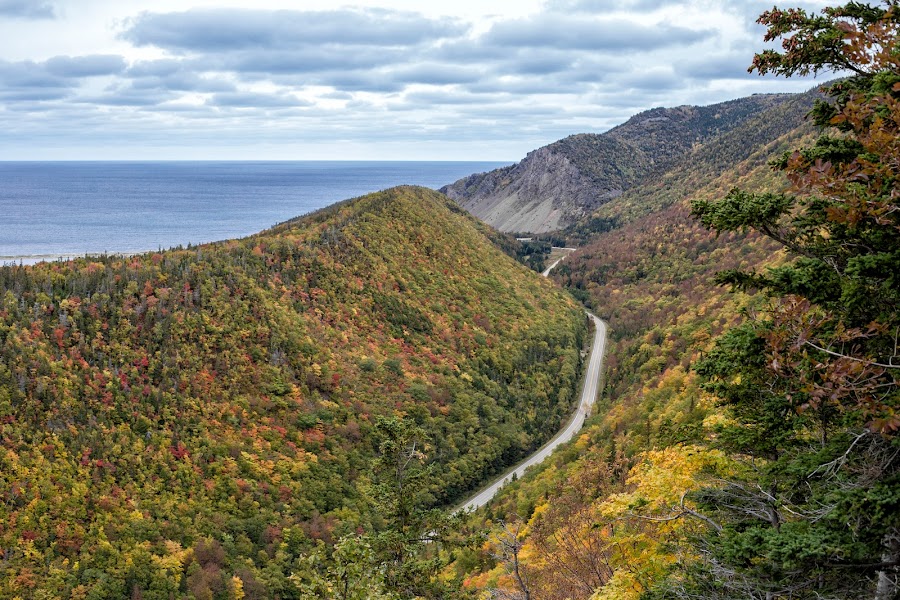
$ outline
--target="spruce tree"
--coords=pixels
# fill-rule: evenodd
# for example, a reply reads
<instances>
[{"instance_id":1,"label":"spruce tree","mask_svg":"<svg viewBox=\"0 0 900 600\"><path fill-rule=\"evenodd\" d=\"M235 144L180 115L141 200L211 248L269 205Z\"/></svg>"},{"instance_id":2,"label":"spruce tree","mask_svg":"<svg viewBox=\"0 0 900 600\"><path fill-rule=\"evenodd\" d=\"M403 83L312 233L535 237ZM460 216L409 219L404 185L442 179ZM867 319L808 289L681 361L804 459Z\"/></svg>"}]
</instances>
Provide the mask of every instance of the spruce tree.
<instances>
[{"instance_id":1,"label":"spruce tree","mask_svg":"<svg viewBox=\"0 0 900 600\"><path fill-rule=\"evenodd\" d=\"M900 377L900 193L896 184L900 171L900 5L892 0L873 6L852 2L811 15L802 9L768 10L757 21L767 27L766 42L779 40L783 48L759 53L749 70L786 76L833 72L841 78L822 87L822 96L810 116L823 132L813 145L787 153L772 164L790 180L789 192L757 194L734 190L721 200L694 202L693 214L714 231L755 231L782 244L791 259L785 265L762 272L733 271L720 274L720 283L766 292L769 301L744 325L726 334L697 366L706 388L718 397L734 419L715 440L748 465L742 476L703 489L695 498L716 525L696 543L694 560L654 595L690 598L872 598L886 600L900 596Z\"/></svg>"}]
</instances>

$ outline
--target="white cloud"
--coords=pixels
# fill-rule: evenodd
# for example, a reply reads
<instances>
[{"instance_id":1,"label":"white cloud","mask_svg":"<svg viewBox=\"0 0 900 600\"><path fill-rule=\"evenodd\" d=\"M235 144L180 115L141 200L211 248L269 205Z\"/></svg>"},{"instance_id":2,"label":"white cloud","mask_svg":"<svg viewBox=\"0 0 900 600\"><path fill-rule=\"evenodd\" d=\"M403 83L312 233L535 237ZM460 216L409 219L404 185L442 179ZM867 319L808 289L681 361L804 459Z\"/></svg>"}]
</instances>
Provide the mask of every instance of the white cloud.
<instances>
[{"instance_id":1,"label":"white cloud","mask_svg":"<svg viewBox=\"0 0 900 600\"><path fill-rule=\"evenodd\" d=\"M800 90L812 83L747 76L746 67L764 44L752 17L771 6L761 0L723 3L711 0L624 0L613 5L602 0L576 0L427 3L410 0L361 0L351 9L323 0L297 2L233 0L89 0L45 2L0 1L0 91L0 158L145 157L160 152L171 158L193 157L272 158L429 158L517 159L538 145L581 131L602 131L651 106L710 103L755 92ZM803 2L808 9L823 3Z\"/></svg>"},{"instance_id":2,"label":"white cloud","mask_svg":"<svg viewBox=\"0 0 900 600\"><path fill-rule=\"evenodd\" d=\"M56 12L52 3L48 2L40 2L33 0L0 0L0 16L24 19L52 19L56 18Z\"/></svg>"}]
</instances>

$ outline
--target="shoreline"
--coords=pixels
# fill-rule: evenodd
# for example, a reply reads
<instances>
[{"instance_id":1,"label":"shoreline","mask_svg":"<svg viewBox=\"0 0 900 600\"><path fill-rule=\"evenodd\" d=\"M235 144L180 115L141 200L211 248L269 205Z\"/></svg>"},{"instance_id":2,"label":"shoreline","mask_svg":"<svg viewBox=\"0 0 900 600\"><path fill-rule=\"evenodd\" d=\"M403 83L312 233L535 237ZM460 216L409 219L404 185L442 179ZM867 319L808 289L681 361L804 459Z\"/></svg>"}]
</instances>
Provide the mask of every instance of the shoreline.
<instances>
[{"instance_id":1,"label":"shoreline","mask_svg":"<svg viewBox=\"0 0 900 600\"><path fill-rule=\"evenodd\" d=\"M32 255L0 255L0 267L11 266L32 266L39 263L46 262L63 262L80 258L84 258L88 259L98 257L118 256L123 257L131 256L138 253L132 252L107 252L64 253L30 254Z\"/></svg>"}]
</instances>

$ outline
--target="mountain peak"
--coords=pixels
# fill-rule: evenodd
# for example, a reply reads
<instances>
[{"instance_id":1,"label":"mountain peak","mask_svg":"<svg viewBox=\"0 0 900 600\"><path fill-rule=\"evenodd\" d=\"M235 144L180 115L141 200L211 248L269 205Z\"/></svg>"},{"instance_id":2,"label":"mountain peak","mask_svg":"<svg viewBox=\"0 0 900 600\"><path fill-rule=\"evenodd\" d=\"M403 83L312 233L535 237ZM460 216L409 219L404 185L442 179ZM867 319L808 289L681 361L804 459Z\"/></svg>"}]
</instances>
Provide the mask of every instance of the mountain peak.
<instances>
[{"instance_id":1,"label":"mountain peak","mask_svg":"<svg viewBox=\"0 0 900 600\"><path fill-rule=\"evenodd\" d=\"M795 94L758 94L752 96L706 106L655 107L635 115L622 124L602 134L582 133L572 135L531 152L520 163L487 173L470 176L440 189L473 214L501 231L543 233L568 226L647 178L660 174L686 157L698 144L742 127L750 120L769 110L781 110Z\"/></svg>"}]
</instances>

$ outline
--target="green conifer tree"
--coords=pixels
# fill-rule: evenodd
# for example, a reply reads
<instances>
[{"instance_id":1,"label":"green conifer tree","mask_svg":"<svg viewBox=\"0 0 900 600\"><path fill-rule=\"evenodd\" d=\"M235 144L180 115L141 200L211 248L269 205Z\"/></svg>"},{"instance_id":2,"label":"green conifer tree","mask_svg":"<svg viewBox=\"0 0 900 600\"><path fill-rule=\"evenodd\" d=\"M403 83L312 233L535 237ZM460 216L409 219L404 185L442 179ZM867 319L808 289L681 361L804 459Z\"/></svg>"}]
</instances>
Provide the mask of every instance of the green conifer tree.
<instances>
[{"instance_id":1,"label":"green conifer tree","mask_svg":"<svg viewBox=\"0 0 900 600\"><path fill-rule=\"evenodd\" d=\"M721 200L694 202L693 213L707 226L719 232L752 230L781 243L793 260L761 274L735 271L720 274L719 281L739 288L763 290L769 297L766 307L744 325L728 333L697 367L707 386L731 412L735 424L724 428L717 440L749 466L741 477L709 487L695 498L718 526L696 542L693 561L653 594L659 597L701 598L872 598L879 600L897 599L900 588L900 405L900 192L896 186L900 170L900 5L892 0L873 6L852 2L812 15L801 9L767 10L758 21L767 27L766 41L781 40L782 51L767 50L757 55L750 70L787 76L831 71L845 77L823 87L823 97L810 115L824 132L814 145L786 154L772 165L786 174L793 187L789 193L750 194L736 189Z\"/></svg>"}]
</instances>

